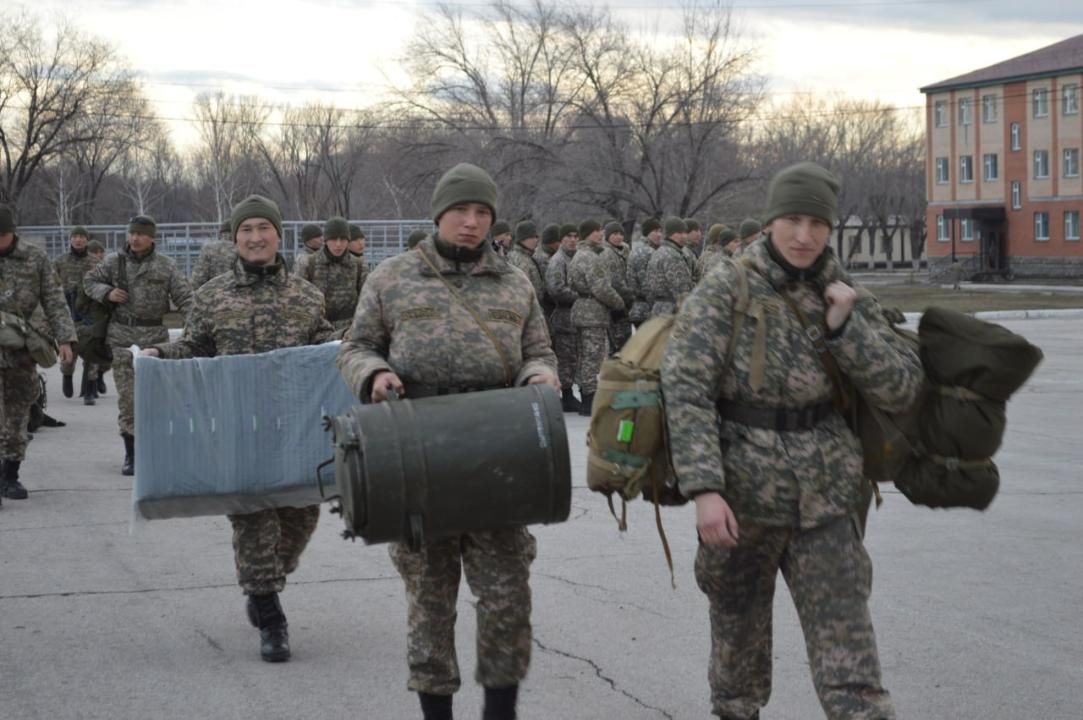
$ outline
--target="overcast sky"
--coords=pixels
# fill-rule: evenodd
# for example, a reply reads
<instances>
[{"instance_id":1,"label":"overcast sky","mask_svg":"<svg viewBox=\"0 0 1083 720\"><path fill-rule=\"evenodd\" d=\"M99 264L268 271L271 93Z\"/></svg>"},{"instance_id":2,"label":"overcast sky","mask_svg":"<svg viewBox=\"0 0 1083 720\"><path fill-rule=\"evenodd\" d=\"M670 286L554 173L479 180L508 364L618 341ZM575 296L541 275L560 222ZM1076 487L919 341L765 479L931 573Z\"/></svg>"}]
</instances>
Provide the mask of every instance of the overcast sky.
<instances>
[{"instance_id":1,"label":"overcast sky","mask_svg":"<svg viewBox=\"0 0 1083 720\"><path fill-rule=\"evenodd\" d=\"M379 97L423 11L435 3L417 0L39 0L32 5L39 12L63 14L89 31L113 43L142 75L159 114L170 119L188 117L193 96L205 90L257 93L275 101L300 101L318 98L355 108ZM758 71L769 79L769 93L782 100L796 93L837 93L879 100L902 107L920 106L925 101L916 89L1038 48L1083 32L1083 3L1073 0L735 0L732 7L743 37L759 49ZM658 35L676 29L682 0L612 0L608 4L617 17L640 31ZM450 3L469 11L485 4L484 0L462 0ZM179 141L190 140L175 121Z\"/></svg>"}]
</instances>

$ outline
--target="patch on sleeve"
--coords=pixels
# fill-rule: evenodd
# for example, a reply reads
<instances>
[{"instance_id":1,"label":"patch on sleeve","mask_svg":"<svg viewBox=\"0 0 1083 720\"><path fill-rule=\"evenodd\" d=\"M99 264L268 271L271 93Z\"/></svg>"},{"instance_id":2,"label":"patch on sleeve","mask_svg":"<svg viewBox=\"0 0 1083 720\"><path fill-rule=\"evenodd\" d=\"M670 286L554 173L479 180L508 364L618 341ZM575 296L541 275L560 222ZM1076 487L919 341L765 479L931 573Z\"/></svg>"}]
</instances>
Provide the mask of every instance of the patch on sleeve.
<instances>
[{"instance_id":1,"label":"patch on sleeve","mask_svg":"<svg viewBox=\"0 0 1083 720\"><path fill-rule=\"evenodd\" d=\"M400 322L405 322L415 320L437 319L441 318L443 314L440 308L436 306L419 306L405 309L400 316Z\"/></svg>"},{"instance_id":2,"label":"patch on sleeve","mask_svg":"<svg viewBox=\"0 0 1083 720\"><path fill-rule=\"evenodd\" d=\"M515 312L510 310L497 308L490 308L488 311L488 318L495 322L505 322L520 326L524 323L522 316Z\"/></svg>"}]
</instances>

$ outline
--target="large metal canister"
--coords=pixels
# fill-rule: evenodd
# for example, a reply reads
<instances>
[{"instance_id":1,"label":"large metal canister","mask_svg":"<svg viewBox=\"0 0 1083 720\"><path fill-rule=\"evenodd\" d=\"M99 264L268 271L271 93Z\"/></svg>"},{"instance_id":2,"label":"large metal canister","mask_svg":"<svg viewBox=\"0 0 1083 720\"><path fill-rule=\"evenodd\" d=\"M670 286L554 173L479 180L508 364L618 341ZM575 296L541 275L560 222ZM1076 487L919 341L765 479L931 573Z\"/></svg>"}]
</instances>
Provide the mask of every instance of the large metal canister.
<instances>
[{"instance_id":1,"label":"large metal canister","mask_svg":"<svg viewBox=\"0 0 1083 720\"><path fill-rule=\"evenodd\" d=\"M389 401L374 405L357 405L347 414L330 420L335 452L335 490L348 531L368 543L404 542L416 547L426 540L467 532L566 520L570 512L571 484L570 458L560 398L549 386L530 385L518 388Z\"/></svg>"}]
</instances>

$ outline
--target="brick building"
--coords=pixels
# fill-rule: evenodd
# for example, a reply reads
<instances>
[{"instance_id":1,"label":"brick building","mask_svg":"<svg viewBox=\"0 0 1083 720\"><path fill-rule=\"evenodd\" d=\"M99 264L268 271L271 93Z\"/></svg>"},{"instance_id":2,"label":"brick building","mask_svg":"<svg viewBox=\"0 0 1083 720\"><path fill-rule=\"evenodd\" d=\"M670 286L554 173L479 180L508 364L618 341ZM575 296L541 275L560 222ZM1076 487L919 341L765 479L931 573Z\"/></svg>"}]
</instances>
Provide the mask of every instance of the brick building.
<instances>
[{"instance_id":1,"label":"brick building","mask_svg":"<svg viewBox=\"0 0 1083 720\"><path fill-rule=\"evenodd\" d=\"M1083 34L1024 55L921 88L927 99L927 254L930 271L935 275L957 259L970 276L1083 276L1083 247L1079 217L1083 208L1083 178L1080 171L1083 142Z\"/></svg>"}]
</instances>

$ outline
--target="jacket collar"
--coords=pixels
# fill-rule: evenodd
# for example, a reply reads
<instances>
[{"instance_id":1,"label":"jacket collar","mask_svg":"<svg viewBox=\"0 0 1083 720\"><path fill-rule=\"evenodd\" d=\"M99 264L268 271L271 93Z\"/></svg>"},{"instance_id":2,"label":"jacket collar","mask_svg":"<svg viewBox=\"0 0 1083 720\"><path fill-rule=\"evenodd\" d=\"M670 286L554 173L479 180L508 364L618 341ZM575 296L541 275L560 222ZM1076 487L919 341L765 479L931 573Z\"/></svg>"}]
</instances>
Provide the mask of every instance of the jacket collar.
<instances>
[{"instance_id":1,"label":"jacket collar","mask_svg":"<svg viewBox=\"0 0 1083 720\"><path fill-rule=\"evenodd\" d=\"M770 242L770 235L764 234L742 251L738 262L747 262L751 268L767 281L778 292L792 286L807 283L815 287L821 292L834 281L842 281L852 285L852 281L842 267L830 246L825 247L823 261L816 271L799 276L793 274L777 262L766 245Z\"/></svg>"},{"instance_id":2,"label":"jacket collar","mask_svg":"<svg viewBox=\"0 0 1083 720\"><path fill-rule=\"evenodd\" d=\"M241 258L237 258L233 267L235 286L240 287L254 286L262 282L267 282L277 285L284 286L288 284L289 276L284 258L281 254L277 254L274 263L258 269L247 265Z\"/></svg>"},{"instance_id":3,"label":"jacket collar","mask_svg":"<svg viewBox=\"0 0 1083 720\"><path fill-rule=\"evenodd\" d=\"M459 262L445 258L436 251L433 236L428 236L418 244L414 251L422 253L442 275L464 274L475 275L483 275L487 274L500 275L507 274L513 271L511 266L493 250L491 244L483 242L481 259L473 263ZM420 273L425 276L436 277L428 263L421 261L420 266Z\"/></svg>"}]
</instances>

